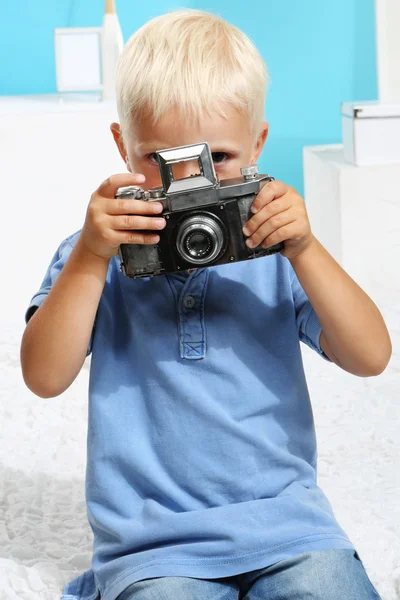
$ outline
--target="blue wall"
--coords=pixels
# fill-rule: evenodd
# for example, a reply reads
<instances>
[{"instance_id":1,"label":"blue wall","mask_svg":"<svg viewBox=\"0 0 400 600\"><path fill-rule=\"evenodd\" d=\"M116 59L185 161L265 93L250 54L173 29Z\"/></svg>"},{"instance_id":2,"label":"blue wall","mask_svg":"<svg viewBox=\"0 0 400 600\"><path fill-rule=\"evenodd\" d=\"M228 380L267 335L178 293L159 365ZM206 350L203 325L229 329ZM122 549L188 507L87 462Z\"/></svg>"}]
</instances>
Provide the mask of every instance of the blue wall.
<instances>
[{"instance_id":1,"label":"blue wall","mask_svg":"<svg viewBox=\"0 0 400 600\"><path fill-rule=\"evenodd\" d=\"M265 171L293 186L303 194L302 149L304 145L341 143L340 101L377 99L376 59L374 19L374 0L254 0L249 4L235 0L193 0L177 4L160 0L153 0L149 3L117 0L117 8L125 40L147 20L168 10L186 6L215 12L241 28L251 37L261 51L269 69L271 80L266 107L266 117L270 125L270 133L259 166ZM2 3L0 15L0 95L55 93L55 74L53 40L53 28L58 27L76 27L101 26L104 0L42 0L39 4L28 0L14 0Z\"/></svg>"}]
</instances>

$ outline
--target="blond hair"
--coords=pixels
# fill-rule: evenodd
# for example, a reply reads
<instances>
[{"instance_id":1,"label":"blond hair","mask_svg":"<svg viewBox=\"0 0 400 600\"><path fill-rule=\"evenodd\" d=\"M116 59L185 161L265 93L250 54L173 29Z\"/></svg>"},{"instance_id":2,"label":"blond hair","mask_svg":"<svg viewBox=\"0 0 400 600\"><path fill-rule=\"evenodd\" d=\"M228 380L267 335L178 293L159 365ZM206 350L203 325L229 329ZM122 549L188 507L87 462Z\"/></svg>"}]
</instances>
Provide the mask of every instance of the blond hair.
<instances>
[{"instance_id":1,"label":"blond hair","mask_svg":"<svg viewBox=\"0 0 400 600\"><path fill-rule=\"evenodd\" d=\"M184 121L200 123L204 112L210 114L214 111L226 118L226 109L231 107L248 114L250 131L256 140L259 133L259 125L263 119L266 91L269 78L266 66L259 52L246 34L220 17L201 10L183 9L173 11L150 20L132 35L126 44L117 64L115 81L118 113L123 137L135 121L143 116L151 118L154 124L171 108L177 107Z\"/></svg>"}]
</instances>

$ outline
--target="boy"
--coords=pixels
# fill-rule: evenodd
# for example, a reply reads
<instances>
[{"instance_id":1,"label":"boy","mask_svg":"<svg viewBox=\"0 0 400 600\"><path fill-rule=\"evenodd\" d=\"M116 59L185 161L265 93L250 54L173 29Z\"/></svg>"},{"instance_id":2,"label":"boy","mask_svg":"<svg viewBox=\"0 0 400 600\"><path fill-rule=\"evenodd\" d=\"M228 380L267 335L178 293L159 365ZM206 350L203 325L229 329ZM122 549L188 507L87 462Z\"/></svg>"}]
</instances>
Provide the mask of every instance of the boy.
<instances>
[{"instance_id":1,"label":"boy","mask_svg":"<svg viewBox=\"0 0 400 600\"><path fill-rule=\"evenodd\" d=\"M254 260L135 280L122 275L117 250L121 243L156 243L165 224L156 203L114 198L119 187L134 184L147 189L161 184L155 150L208 141L219 179L239 176L241 167L258 161L269 127L263 118L267 72L258 51L243 33L216 16L197 10L183 10L152 19L129 39L118 64L116 83L120 124L112 123L111 132L130 173L111 176L91 196L83 228L63 241L53 258L39 292L32 299L26 314L27 327L21 343L21 362L26 385L39 396L47 399L63 393L77 376L87 355L91 353L86 491L88 517L94 536L92 568L65 586L63 598L85 600L227 599L298 599L351 600L379 598L350 540L336 521L330 505L316 481L316 441L311 407L302 363L299 339L330 361L359 377L376 376L384 370L391 356L391 343L383 318L374 303L339 266L311 233L303 198L279 180L266 184L253 202L254 214L243 229L249 245L285 243L283 252ZM191 164L178 164L176 179L191 175Z\"/></svg>"}]
</instances>

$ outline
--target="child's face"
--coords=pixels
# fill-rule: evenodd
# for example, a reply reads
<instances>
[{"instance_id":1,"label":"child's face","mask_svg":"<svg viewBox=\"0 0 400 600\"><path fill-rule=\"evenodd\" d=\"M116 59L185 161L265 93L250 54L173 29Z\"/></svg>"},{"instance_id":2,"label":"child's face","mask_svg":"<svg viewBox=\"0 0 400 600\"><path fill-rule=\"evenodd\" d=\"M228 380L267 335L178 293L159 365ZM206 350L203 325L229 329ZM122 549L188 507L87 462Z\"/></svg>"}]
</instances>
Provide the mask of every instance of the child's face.
<instances>
[{"instance_id":1,"label":"child's face","mask_svg":"<svg viewBox=\"0 0 400 600\"><path fill-rule=\"evenodd\" d=\"M248 120L246 116L233 109L228 114L227 120L215 113L212 117L205 116L199 127L184 127L180 124L179 115L172 110L163 117L155 126L149 122L143 121L133 126L124 144L121 137L119 124L115 123L111 124L111 131L122 157L126 163L129 172L145 174L146 180L142 187L146 189L162 185L161 179L156 158L154 151L203 142L208 142L213 157L216 173L220 180L240 176L240 168L256 162L261 152L268 133L268 123L264 122L260 124L259 137L255 145L251 135L248 131ZM175 179L180 179L199 172L197 161L187 161L176 165L174 172Z\"/></svg>"}]
</instances>

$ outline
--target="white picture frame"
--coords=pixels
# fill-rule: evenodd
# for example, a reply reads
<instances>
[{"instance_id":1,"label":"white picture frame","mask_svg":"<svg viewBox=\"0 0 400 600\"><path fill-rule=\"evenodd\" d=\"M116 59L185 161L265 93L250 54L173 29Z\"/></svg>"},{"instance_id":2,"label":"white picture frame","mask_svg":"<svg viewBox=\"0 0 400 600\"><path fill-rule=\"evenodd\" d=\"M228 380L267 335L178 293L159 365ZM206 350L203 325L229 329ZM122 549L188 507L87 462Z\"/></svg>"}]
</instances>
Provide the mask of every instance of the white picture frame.
<instances>
[{"instance_id":1,"label":"white picture frame","mask_svg":"<svg viewBox=\"0 0 400 600\"><path fill-rule=\"evenodd\" d=\"M86 28L54 28L54 35L56 79L56 87L58 92L70 92L101 91L102 87L101 66L101 27L88 27Z\"/></svg>"}]
</instances>

